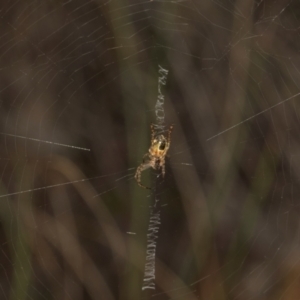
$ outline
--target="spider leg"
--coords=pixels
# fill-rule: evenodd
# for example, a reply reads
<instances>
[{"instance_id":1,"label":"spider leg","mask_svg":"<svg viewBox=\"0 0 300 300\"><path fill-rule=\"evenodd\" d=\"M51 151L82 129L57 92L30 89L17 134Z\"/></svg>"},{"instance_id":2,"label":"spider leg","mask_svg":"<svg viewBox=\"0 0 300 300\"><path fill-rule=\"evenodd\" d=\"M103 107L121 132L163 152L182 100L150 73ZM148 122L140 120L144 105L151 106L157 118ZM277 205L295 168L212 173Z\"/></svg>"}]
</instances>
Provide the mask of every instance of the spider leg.
<instances>
[{"instance_id":1,"label":"spider leg","mask_svg":"<svg viewBox=\"0 0 300 300\"><path fill-rule=\"evenodd\" d=\"M160 164L162 176L164 179L165 175L165 159L161 159Z\"/></svg>"},{"instance_id":2,"label":"spider leg","mask_svg":"<svg viewBox=\"0 0 300 300\"><path fill-rule=\"evenodd\" d=\"M150 126L151 130L151 143L152 143L155 137L155 131L153 122Z\"/></svg>"},{"instance_id":3,"label":"spider leg","mask_svg":"<svg viewBox=\"0 0 300 300\"><path fill-rule=\"evenodd\" d=\"M146 186L141 183L141 178L142 172L152 166L150 165L152 164L146 163L143 162L137 169L134 177L135 177L136 180L139 186L144 188L147 189L153 189L151 188ZM146 156L145 154L144 158Z\"/></svg>"},{"instance_id":4,"label":"spider leg","mask_svg":"<svg viewBox=\"0 0 300 300\"><path fill-rule=\"evenodd\" d=\"M143 165L148 164L149 164L149 163L151 159L149 156L149 153L146 153L143 157L142 164L145 164Z\"/></svg>"},{"instance_id":5,"label":"spider leg","mask_svg":"<svg viewBox=\"0 0 300 300\"><path fill-rule=\"evenodd\" d=\"M171 134L174 127L173 123L172 125L169 126L168 135L168 141L170 144L171 138Z\"/></svg>"}]
</instances>

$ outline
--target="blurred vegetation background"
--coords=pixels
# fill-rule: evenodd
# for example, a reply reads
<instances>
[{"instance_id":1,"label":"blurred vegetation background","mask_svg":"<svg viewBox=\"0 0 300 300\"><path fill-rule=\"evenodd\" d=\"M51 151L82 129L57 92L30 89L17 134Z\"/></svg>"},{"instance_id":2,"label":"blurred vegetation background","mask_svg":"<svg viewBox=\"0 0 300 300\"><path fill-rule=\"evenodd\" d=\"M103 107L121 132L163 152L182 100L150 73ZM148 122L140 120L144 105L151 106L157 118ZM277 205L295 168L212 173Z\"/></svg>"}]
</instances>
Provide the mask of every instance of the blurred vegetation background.
<instances>
[{"instance_id":1,"label":"blurred vegetation background","mask_svg":"<svg viewBox=\"0 0 300 300\"><path fill-rule=\"evenodd\" d=\"M88 299L190 299L269 299L296 300L300 298L300 265L299 188L300 168L299 143L300 59L299 52L300 2L295 0L263 1L137 1L133 0L85 1L23 1L1 1L0 26L1 179L0 200L0 299L18 300L57 299L83 300ZM150 145L150 124L155 122L155 105L158 93L158 64L168 70L167 83L164 87L166 126L174 124L166 176L155 196L159 198L161 223L156 244L156 290L142 290L147 241L147 228L154 195L136 185L133 175ZM151 185L153 171L143 171L142 181Z\"/></svg>"}]
</instances>

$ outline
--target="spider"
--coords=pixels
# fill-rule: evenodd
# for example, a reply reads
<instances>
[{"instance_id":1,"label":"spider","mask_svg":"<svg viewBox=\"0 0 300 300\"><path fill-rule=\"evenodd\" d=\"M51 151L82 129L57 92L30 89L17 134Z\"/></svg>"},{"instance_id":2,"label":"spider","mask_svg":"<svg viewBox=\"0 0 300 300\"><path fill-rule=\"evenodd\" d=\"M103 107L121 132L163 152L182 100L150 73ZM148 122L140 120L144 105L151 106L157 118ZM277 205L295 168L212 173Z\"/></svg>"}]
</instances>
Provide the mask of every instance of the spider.
<instances>
[{"instance_id":1,"label":"spider","mask_svg":"<svg viewBox=\"0 0 300 300\"><path fill-rule=\"evenodd\" d=\"M147 153L143 156L143 161L137 169L135 174L135 178L139 186L148 189L152 189L146 186L141 183L141 173L145 170L151 167L157 171L161 170L162 176L165 177L165 157L170 146L171 139L171 135L173 128L173 124L169 128L167 137L162 134L156 135L155 132L154 126L155 125L151 124L151 145Z\"/></svg>"}]
</instances>

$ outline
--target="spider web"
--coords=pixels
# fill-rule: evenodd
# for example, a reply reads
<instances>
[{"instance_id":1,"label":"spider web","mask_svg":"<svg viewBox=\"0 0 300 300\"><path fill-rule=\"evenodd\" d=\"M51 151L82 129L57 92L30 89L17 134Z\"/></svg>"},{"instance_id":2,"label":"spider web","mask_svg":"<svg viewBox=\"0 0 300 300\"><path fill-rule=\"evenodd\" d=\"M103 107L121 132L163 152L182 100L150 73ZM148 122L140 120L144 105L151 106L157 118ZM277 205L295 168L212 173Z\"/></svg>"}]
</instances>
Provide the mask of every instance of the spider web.
<instances>
[{"instance_id":1,"label":"spider web","mask_svg":"<svg viewBox=\"0 0 300 300\"><path fill-rule=\"evenodd\" d=\"M300 176L299 139L300 62L299 55L300 1L139 1L21 1L2 1L0 8L0 84L1 124L0 255L0 299L218 299L299 299L300 266L299 253L300 242L298 185ZM152 170L143 171L142 182L156 187L155 194L140 188L134 180L134 172L150 146L150 123L156 123L158 131L174 125L164 181ZM166 85L161 86L162 69L167 70ZM145 288L145 278L151 278L151 288Z\"/></svg>"}]
</instances>

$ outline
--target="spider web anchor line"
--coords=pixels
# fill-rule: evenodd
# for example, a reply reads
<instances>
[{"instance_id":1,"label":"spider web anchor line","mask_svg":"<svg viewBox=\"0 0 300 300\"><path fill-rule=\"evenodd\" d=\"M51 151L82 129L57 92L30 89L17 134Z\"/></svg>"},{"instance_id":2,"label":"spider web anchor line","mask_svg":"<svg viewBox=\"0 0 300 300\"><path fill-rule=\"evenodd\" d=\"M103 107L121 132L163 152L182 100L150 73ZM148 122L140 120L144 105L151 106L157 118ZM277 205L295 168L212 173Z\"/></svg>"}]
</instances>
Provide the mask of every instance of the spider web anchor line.
<instances>
[{"instance_id":1,"label":"spider web anchor line","mask_svg":"<svg viewBox=\"0 0 300 300\"><path fill-rule=\"evenodd\" d=\"M160 211L156 212L155 213L152 209L148 228L147 241L146 260L145 264L144 277L143 281L142 290L151 289L155 290L155 265L156 245L156 241L158 237L157 234L159 230L159 225L161 224L160 219Z\"/></svg>"},{"instance_id":2,"label":"spider web anchor line","mask_svg":"<svg viewBox=\"0 0 300 300\"><path fill-rule=\"evenodd\" d=\"M155 105L156 123L157 124L153 124L156 131L159 133L164 131L165 115L164 107L164 103L165 97L162 92L162 86L166 85L167 76L169 71L161 66L159 64L159 68L158 73L159 73L158 84L158 93L157 100Z\"/></svg>"},{"instance_id":3,"label":"spider web anchor line","mask_svg":"<svg viewBox=\"0 0 300 300\"><path fill-rule=\"evenodd\" d=\"M57 146L66 147L80 150L87 151L91 151L91 149L76 146L60 143L54 142L46 140L43 140L35 138L31 138L29 137L12 134L0 132L0 135L2 135L16 138L23 139L36 142L42 143L49 144Z\"/></svg>"}]
</instances>

